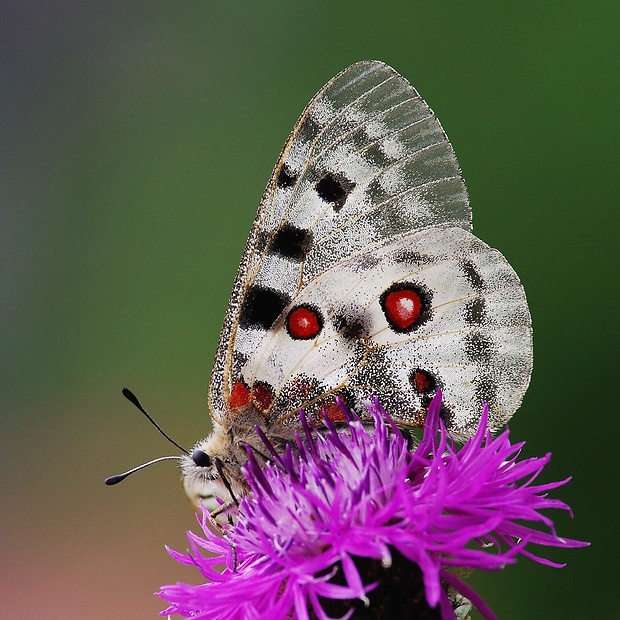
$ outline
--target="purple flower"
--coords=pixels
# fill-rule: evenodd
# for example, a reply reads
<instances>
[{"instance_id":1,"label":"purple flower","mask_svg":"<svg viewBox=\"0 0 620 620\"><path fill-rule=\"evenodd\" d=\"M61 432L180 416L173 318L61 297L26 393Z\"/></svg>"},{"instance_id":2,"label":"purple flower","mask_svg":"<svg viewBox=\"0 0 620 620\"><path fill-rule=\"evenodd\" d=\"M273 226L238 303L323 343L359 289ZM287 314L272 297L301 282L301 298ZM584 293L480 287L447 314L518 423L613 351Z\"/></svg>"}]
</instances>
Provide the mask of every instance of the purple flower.
<instances>
[{"instance_id":1,"label":"purple flower","mask_svg":"<svg viewBox=\"0 0 620 620\"><path fill-rule=\"evenodd\" d=\"M180 614L185 617L217 619L276 619L410 617L449 619L467 617L470 601L486 619L495 617L481 597L460 579L470 569L499 570L523 555L545 565L561 567L535 554L533 546L580 547L588 543L557 537L552 521L539 512L549 507L571 511L564 502L547 498L547 492L565 484L570 479L543 485L533 484L551 456L517 461L523 443L511 445L507 430L494 438L487 428L487 407L483 412L477 433L459 449L444 428L439 412L442 397L439 393L429 407L423 438L414 451L375 399L366 405L375 425L370 430L348 411L349 427L337 430L326 417L327 430L321 433L302 418L303 434L297 436L295 449L289 448L272 463L260 468L251 452L244 470L252 493L241 500L236 523L225 527L224 537L209 527L208 513L203 514L204 537L188 533L191 550L187 555L170 550L172 557L185 564L197 566L207 582L200 585L177 584L163 587L158 594L171 604L162 614Z\"/></svg>"}]
</instances>

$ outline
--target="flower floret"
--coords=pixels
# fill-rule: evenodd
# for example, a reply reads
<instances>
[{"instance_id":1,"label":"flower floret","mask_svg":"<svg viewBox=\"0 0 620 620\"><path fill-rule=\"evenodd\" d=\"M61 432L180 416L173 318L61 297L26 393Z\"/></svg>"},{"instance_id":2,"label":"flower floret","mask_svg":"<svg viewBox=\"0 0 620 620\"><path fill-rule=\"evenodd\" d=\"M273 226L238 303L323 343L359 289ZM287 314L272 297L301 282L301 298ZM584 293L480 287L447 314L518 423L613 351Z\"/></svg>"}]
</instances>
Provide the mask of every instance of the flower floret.
<instances>
[{"instance_id":1,"label":"flower floret","mask_svg":"<svg viewBox=\"0 0 620 620\"><path fill-rule=\"evenodd\" d=\"M518 460L523 443L511 444L506 430L494 438L487 427L488 409L484 407L477 433L460 448L447 432L440 415L441 394L429 406L423 437L414 451L409 449L408 442L375 398L366 403L372 425L346 410L348 425L340 430L325 416L326 430L321 431L302 415L294 449L290 446L279 455L264 435L263 439L274 461L261 467L250 449L244 471L251 492L241 499L235 524L214 527L205 511L201 522L205 537L190 534L190 553L169 552L179 562L196 565L209 582L196 586L181 584L164 587L158 594L171 604L162 614L175 613L196 618L330 618L330 612L346 619L373 604L373 596L390 596L387 582L394 584L420 582L420 592L410 603L438 609L443 619L455 618L455 608L463 602L457 593L470 600L485 618L495 618L483 599L458 577L465 569L499 570L522 555L549 566L561 566L536 555L529 546L578 547L587 543L557 537L552 521L539 510L550 508L571 511L564 502L548 498L546 493L563 485L570 479L539 485L534 484L551 456Z\"/></svg>"}]
</instances>

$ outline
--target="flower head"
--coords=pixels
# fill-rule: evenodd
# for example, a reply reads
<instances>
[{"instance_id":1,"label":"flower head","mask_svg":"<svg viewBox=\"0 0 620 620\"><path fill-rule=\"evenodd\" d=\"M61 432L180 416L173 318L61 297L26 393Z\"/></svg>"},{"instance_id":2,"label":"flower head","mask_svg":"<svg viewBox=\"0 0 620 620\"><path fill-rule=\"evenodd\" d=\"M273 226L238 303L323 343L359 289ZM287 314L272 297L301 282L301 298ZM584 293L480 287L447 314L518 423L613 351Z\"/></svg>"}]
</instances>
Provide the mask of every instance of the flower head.
<instances>
[{"instance_id":1,"label":"flower head","mask_svg":"<svg viewBox=\"0 0 620 620\"><path fill-rule=\"evenodd\" d=\"M487 410L485 406L477 433L458 449L445 429L439 414L441 399L439 394L429 407L423 438L414 451L375 399L366 405L375 425L370 429L351 413L346 429L338 429L326 418L327 431L321 433L302 418L303 433L296 435L296 445L261 468L250 451L245 473L252 492L241 500L235 525L225 526L224 537L210 529L206 511L202 520L204 537L189 533L191 551L187 555L169 551L173 557L183 563L197 566L208 581L201 585L178 584L164 587L158 594L171 604L162 614L176 613L188 617L217 619L286 618L377 617L379 608L389 617L408 616L449 619L467 616L468 598L486 618L495 618L480 596L461 580L462 572L473 569L498 570L523 555L546 565L561 567L535 554L533 546L580 547L587 543L557 537L552 521L539 512L549 507L571 511L564 502L547 498L547 492L566 483L569 479L544 485L533 484L551 456L517 461L522 444L510 444L508 430L494 438L487 428ZM215 555L203 557L201 548Z\"/></svg>"}]
</instances>

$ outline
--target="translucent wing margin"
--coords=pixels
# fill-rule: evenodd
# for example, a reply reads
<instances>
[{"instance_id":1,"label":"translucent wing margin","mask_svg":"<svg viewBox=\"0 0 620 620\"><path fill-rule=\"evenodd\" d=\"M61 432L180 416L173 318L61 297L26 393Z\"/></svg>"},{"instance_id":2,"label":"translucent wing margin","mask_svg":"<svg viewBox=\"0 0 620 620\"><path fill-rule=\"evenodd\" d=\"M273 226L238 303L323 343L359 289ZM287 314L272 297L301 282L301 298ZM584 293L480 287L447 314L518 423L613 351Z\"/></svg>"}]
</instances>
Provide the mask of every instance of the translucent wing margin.
<instances>
[{"instance_id":1,"label":"translucent wing margin","mask_svg":"<svg viewBox=\"0 0 620 620\"><path fill-rule=\"evenodd\" d=\"M220 339L210 385L210 408L216 420L226 409L233 382L252 353L292 299L332 265L370 247L379 247L413 231L439 227L471 228L471 214L465 186L452 148L441 126L431 110L406 80L391 68L381 62L369 61L355 64L341 72L319 91L304 111L285 145L263 197L240 264Z\"/></svg>"}]
</instances>

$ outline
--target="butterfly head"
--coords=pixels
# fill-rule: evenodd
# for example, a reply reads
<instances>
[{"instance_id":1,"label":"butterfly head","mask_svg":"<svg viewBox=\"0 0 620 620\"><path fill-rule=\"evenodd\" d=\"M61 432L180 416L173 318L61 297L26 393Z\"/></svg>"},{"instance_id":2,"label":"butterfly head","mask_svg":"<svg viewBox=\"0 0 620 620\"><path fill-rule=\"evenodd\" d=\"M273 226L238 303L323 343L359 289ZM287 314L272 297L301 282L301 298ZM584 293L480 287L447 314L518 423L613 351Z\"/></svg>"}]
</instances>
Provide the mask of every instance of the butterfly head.
<instances>
[{"instance_id":1,"label":"butterfly head","mask_svg":"<svg viewBox=\"0 0 620 620\"><path fill-rule=\"evenodd\" d=\"M237 497L243 494L246 489L246 485L239 465L244 460L239 447L235 446L232 440L231 434L219 425L215 425L213 432L204 439L196 443L192 451L180 459L183 486L186 493L191 502L197 506L202 505L209 510L214 511L219 505L217 498L225 502L235 502Z\"/></svg>"}]
</instances>

